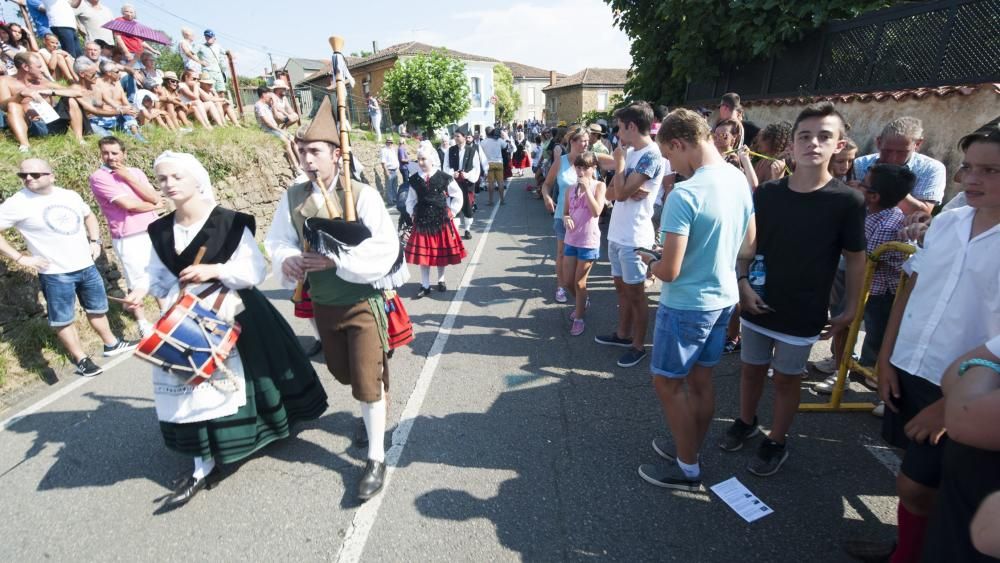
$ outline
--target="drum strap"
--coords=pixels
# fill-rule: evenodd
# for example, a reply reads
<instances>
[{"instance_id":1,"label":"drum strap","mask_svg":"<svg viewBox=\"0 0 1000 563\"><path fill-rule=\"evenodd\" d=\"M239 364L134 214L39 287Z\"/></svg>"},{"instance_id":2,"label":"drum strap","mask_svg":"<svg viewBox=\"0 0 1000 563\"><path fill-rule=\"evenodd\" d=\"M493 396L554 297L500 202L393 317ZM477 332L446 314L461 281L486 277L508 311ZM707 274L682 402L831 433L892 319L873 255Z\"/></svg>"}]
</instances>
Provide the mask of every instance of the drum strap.
<instances>
[{"instance_id":1,"label":"drum strap","mask_svg":"<svg viewBox=\"0 0 1000 563\"><path fill-rule=\"evenodd\" d=\"M220 282L216 281L197 294L197 297L202 300L206 298L214 292L218 291L218 294L211 308L214 312L218 313L230 289L226 287Z\"/></svg>"}]
</instances>

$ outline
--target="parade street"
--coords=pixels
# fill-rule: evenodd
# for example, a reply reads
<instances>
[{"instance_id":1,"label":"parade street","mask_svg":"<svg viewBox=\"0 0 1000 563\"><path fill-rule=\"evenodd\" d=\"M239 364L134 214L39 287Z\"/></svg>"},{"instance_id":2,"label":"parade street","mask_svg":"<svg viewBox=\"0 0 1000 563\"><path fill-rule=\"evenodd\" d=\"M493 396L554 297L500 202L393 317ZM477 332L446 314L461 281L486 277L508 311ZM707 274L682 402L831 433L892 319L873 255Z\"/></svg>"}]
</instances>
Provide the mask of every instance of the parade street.
<instances>
[{"instance_id":1,"label":"parade street","mask_svg":"<svg viewBox=\"0 0 1000 563\"><path fill-rule=\"evenodd\" d=\"M129 356L92 380L65 374L57 385L42 389L0 414L0 561L321 561L829 561L847 561L839 543L850 538L893 540L895 532L894 454L879 439L880 420L867 413L799 414L788 438L790 457L779 473L764 479L744 470L760 436L738 453L723 453L716 444L737 413L739 354L726 356L716 370L716 413L701 459L706 488L700 493L675 492L645 483L636 472L640 464L660 461L650 442L668 431L651 385L648 360L628 370L614 365L620 349L595 344L594 335L614 329L616 303L606 256L594 267L586 333L575 338L568 334L570 306L554 303L552 220L525 188L526 180L515 180L504 206L487 207L482 195L466 262L447 269L448 291L415 301L417 272L401 291L415 325L416 340L392 358L386 445L390 475L382 493L363 505L355 499L366 451L351 442L360 416L349 388L337 385L317 355L313 360L331 399L326 414L235 466L226 466L223 480L176 511L160 513L158 500L173 490L172 480L190 473L192 460L165 449L153 405L149 364ZM775 513L748 524L707 487L736 476ZM269 279L264 292L292 324L307 348L314 341L308 324L293 317L289 294ZM769 425L770 385L761 410L761 425ZM873 393L854 390L848 400L873 400ZM825 357L825 341L814 348L813 358ZM825 401L807 389L802 401ZM649 291L652 314L660 284Z\"/></svg>"}]
</instances>

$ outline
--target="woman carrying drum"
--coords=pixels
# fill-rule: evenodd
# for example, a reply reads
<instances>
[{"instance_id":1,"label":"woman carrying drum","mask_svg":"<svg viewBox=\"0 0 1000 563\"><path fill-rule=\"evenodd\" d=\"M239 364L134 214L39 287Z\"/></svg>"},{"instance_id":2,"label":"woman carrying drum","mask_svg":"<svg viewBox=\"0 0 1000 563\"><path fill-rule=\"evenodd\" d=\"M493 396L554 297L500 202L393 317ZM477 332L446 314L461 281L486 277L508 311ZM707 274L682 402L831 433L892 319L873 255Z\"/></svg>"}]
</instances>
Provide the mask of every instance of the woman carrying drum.
<instances>
[{"instance_id":1,"label":"woman carrying drum","mask_svg":"<svg viewBox=\"0 0 1000 563\"><path fill-rule=\"evenodd\" d=\"M153 163L157 182L164 195L172 200L177 210L151 224L148 230L154 249L145 279L125 298L131 308L139 307L147 293L173 304L186 290L183 286L219 282L230 291L226 299L238 297L242 302L232 319L242 328L235 349L208 381L195 385L187 383L189 377L154 367L154 396L161 429L167 448L194 458L194 472L177 487L164 503L170 509L184 504L202 489L211 487L218 474L215 463L235 463L275 440L287 437L296 422L318 418L327 408L327 397L314 370L286 321L255 287L266 278L266 264L253 236L255 225L253 217L216 206L207 170L190 154L165 152ZM222 310L222 299L216 299L216 308ZM156 335L167 329L158 325ZM204 299L207 307L214 300Z\"/></svg>"}]
</instances>

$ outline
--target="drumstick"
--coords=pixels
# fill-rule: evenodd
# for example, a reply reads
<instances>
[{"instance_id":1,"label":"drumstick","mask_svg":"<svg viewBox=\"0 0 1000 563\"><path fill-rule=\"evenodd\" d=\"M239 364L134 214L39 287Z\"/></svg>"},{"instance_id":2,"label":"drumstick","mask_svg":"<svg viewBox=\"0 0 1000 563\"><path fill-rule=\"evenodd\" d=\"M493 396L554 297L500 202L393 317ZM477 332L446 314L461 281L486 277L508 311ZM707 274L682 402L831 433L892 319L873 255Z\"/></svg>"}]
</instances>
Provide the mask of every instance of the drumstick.
<instances>
[{"instance_id":1,"label":"drumstick","mask_svg":"<svg viewBox=\"0 0 1000 563\"><path fill-rule=\"evenodd\" d=\"M193 261L192 265L199 265L204 257L207 251L207 246L201 246L198 251ZM188 282L180 284L180 290L182 294L185 290Z\"/></svg>"},{"instance_id":2,"label":"drumstick","mask_svg":"<svg viewBox=\"0 0 1000 563\"><path fill-rule=\"evenodd\" d=\"M119 298L108 295L107 298L108 300L124 304L131 304L128 300L121 298Z\"/></svg>"}]
</instances>

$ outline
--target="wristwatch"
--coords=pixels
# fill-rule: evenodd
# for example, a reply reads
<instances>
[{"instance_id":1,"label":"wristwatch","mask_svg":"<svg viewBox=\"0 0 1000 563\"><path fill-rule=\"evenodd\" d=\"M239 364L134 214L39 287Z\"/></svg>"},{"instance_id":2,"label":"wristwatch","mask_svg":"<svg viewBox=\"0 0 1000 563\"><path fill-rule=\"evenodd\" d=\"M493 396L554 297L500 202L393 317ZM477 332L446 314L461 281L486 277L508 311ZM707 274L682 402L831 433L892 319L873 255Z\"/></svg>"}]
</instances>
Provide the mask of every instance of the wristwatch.
<instances>
[{"instance_id":1,"label":"wristwatch","mask_svg":"<svg viewBox=\"0 0 1000 563\"><path fill-rule=\"evenodd\" d=\"M102 239L98 238L96 239L89 239L90 244L91 243L95 243L99 245L102 245L103 242Z\"/></svg>"}]
</instances>

